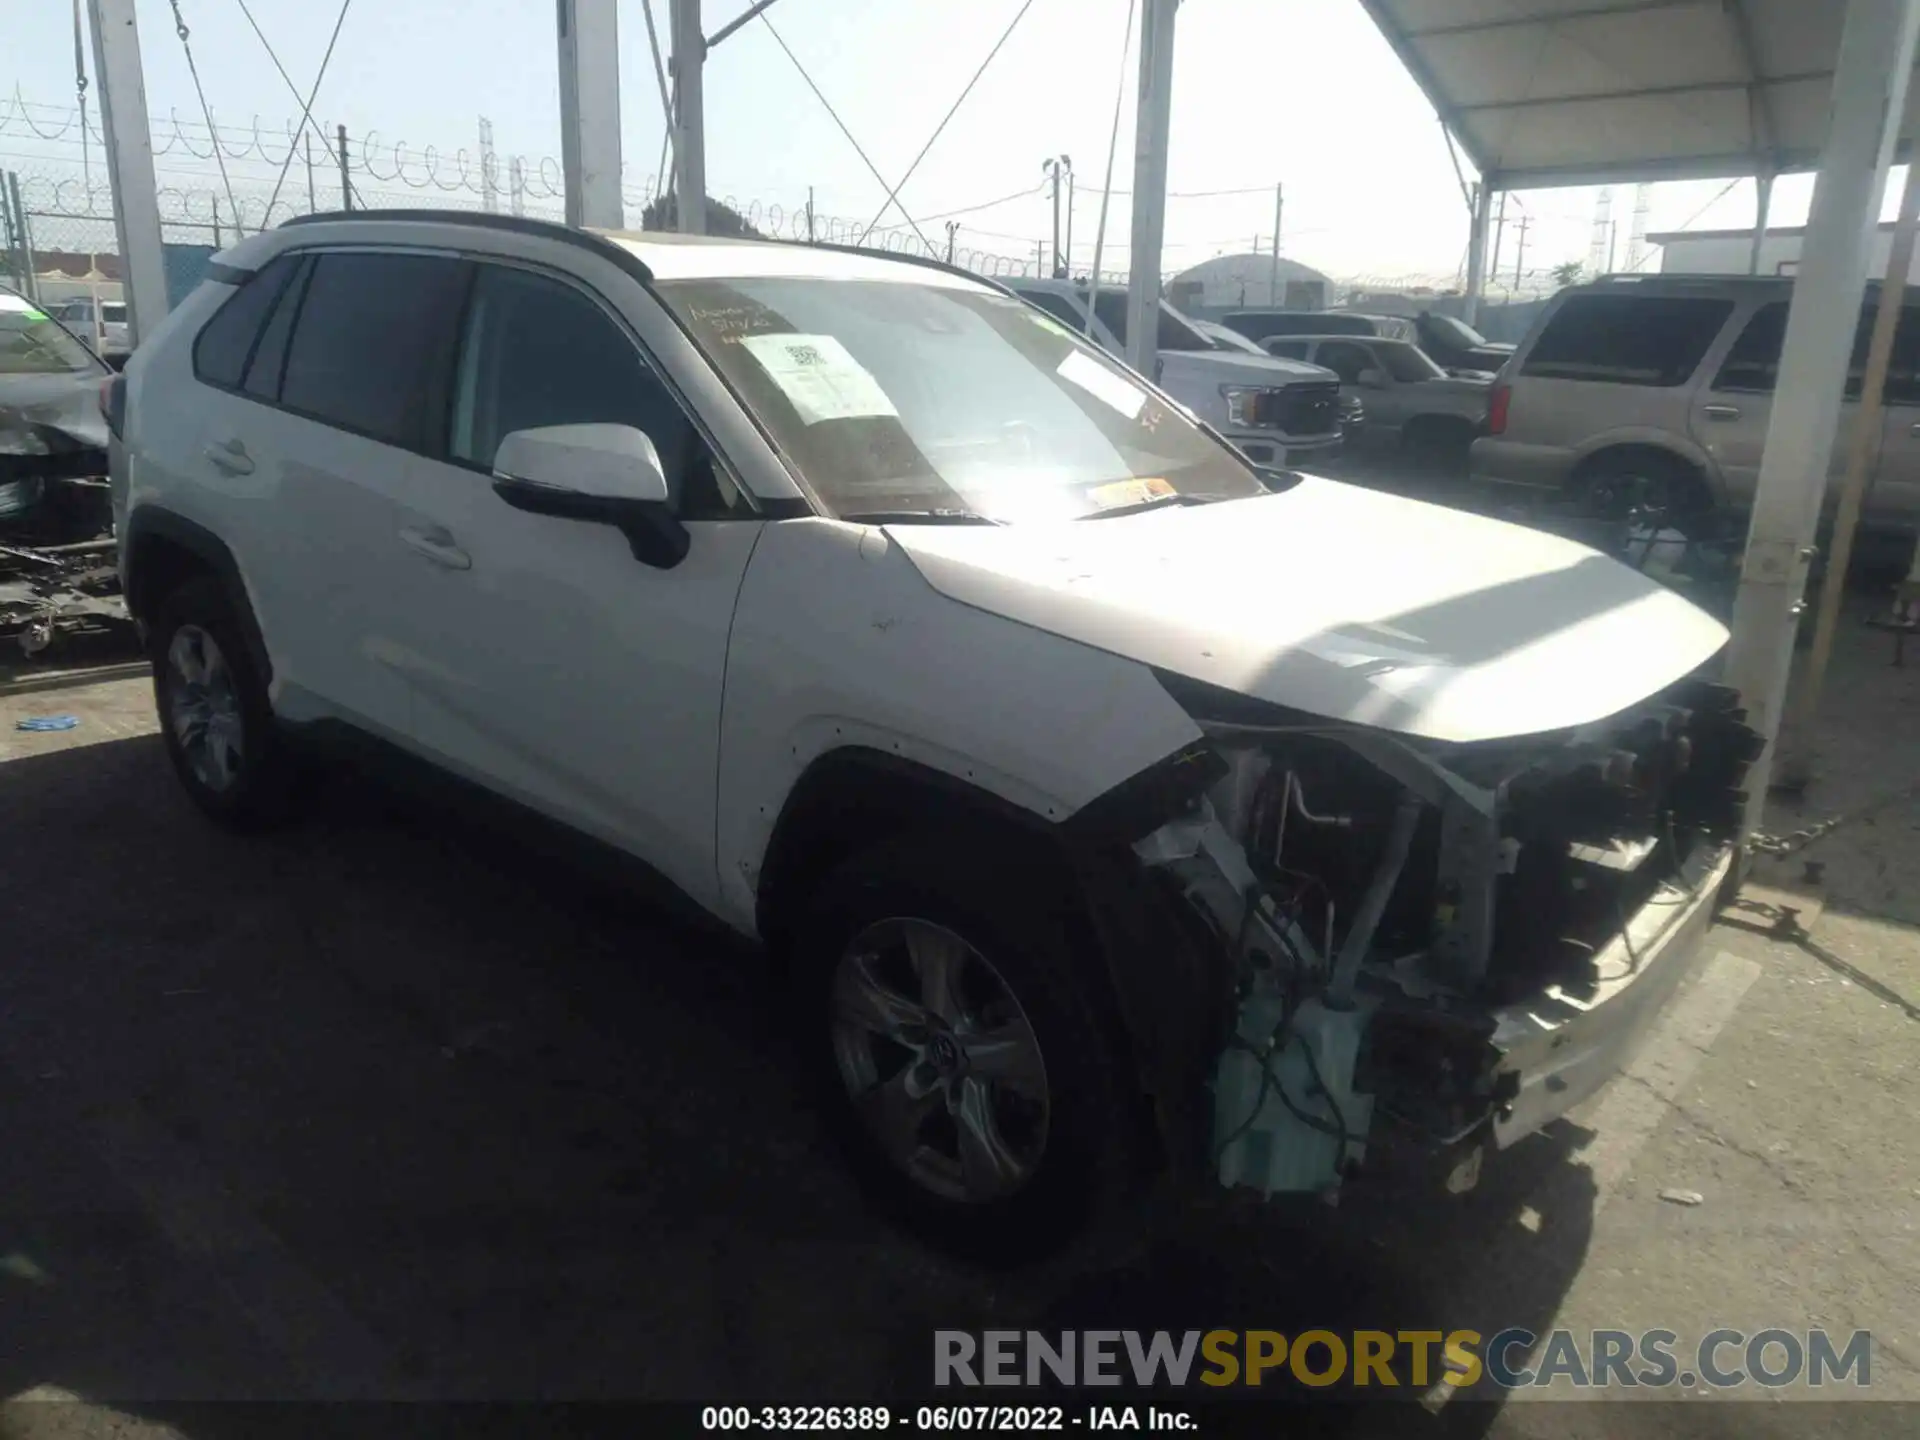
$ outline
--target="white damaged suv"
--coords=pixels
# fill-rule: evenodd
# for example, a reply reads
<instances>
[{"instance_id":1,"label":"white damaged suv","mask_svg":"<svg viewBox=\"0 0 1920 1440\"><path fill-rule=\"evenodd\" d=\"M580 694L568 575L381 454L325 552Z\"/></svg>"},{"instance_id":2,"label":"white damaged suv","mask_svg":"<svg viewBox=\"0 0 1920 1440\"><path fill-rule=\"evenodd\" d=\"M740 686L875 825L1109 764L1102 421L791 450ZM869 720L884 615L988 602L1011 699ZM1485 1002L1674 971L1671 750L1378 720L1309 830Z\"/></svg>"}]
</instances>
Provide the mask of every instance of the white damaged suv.
<instances>
[{"instance_id":1,"label":"white damaged suv","mask_svg":"<svg viewBox=\"0 0 1920 1440\"><path fill-rule=\"evenodd\" d=\"M183 785L210 816L247 827L287 815L312 757L349 738L631 857L786 963L796 1028L850 1157L881 1199L945 1244L988 1246L1058 1242L1154 1171L1268 1193L1329 1191L1391 1152L1396 1134L1470 1163L1553 1119L1603 1084L1686 973L1728 868L1743 773L1756 745L1729 693L1697 677L1727 639L1716 621L1632 570L1562 539L1329 481L1256 468L1151 384L994 284L939 265L801 245L585 232L503 217L401 212L318 217L244 239L146 342L105 396L124 589L149 641L165 742Z\"/></svg>"}]
</instances>

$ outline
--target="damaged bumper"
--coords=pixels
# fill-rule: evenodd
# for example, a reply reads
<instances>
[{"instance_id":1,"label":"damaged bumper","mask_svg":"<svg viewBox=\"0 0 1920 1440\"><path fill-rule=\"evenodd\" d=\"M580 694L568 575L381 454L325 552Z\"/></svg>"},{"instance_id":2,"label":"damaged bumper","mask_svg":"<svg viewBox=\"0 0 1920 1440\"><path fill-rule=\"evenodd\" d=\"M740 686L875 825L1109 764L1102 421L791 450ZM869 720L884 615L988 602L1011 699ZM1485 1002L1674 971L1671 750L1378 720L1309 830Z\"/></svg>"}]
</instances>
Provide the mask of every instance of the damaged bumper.
<instances>
[{"instance_id":1,"label":"damaged bumper","mask_svg":"<svg viewBox=\"0 0 1920 1440\"><path fill-rule=\"evenodd\" d=\"M1720 891L1733 865L1733 848L1724 846L1687 864L1678 889L1670 889L1648 901L1596 958L1591 984L1550 986L1535 999L1498 1011L1491 1043L1501 1056L1499 1069L1512 1093L1495 1114L1491 1138L1502 1149L1547 1125L1592 1096L1629 1065L1647 1031L1696 966Z\"/></svg>"},{"instance_id":2,"label":"damaged bumper","mask_svg":"<svg viewBox=\"0 0 1920 1440\"><path fill-rule=\"evenodd\" d=\"M1689 679L1595 725L1484 745L1439 745L1303 716L1195 706L1213 764L1179 814L1133 844L1134 857L1192 917L1217 963L1206 1169L1223 1185L1272 1193L1328 1191L1409 1143L1433 1158L1507 1147L1588 1099L1630 1062L1645 1032L1692 970L1732 860L1744 774L1759 742L1730 690Z\"/></svg>"}]
</instances>

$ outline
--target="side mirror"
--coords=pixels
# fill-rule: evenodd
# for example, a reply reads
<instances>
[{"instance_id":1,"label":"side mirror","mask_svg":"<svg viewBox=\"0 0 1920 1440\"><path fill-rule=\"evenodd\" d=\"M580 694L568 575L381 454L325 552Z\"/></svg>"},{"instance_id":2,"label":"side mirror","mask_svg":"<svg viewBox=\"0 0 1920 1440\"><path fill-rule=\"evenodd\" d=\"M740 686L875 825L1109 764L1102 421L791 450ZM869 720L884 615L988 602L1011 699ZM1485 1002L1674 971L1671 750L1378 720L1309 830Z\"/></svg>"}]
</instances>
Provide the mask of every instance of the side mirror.
<instances>
[{"instance_id":1,"label":"side mirror","mask_svg":"<svg viewBox=\"0 0 1920 1440\"><path fill-rule=\"evenodd\" d=\"M1360 372L1357 383L1363 388L1376 389L1386 389L1386 376L1380 369L1368 368Z\"/></svg>"},{"instance_id":2,"label":"side mirror","mask_svg":"<svg viewBox=\"0 0 1920 1440\"><path fill-rule=\"evenodd\" d=\"M672 568L686 557L691 539L672 511L667 483L653 441L637 428L615 424L577 424L513 431L502 440L495 455L493 489L506 503L529 513L614 526L626 536L635 559L656 568Z\"/></svg>"}]
</instances>

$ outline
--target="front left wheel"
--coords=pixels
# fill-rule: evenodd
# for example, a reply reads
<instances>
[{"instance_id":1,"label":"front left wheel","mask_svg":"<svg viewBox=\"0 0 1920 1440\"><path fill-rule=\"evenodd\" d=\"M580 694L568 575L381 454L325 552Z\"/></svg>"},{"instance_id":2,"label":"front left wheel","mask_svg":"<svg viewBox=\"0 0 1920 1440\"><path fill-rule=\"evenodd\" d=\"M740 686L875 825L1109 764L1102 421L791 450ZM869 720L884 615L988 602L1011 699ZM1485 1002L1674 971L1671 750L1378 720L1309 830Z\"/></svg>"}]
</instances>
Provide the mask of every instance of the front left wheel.
<instances>
[{"instance_id":1,"label":"front left wheel","mask_svg":"<svg viewBox=\"0 0 1920 1440\"><path fill-rule=\"evenodd\" d=\"M938 1247L989 1263L1019 1263L1058 1249L1112 1214L1131 1187L1135 1104L1092 958L1082 954L1062 916L1067 897L1045 895L1024 871L954 837L903 840L855 859L827 880L796 937L796 978L802 985L805 1037L829 1120L860 1179L885 1210Z\"/></svg>"},{"instance_id":2,"label":"front left wheel","mask_svg":"<svg viewBox=\"0 0 1920 1440\"><path fill-rule=\"evenodd\" d=\"M298 787L297 767L276 726L262 677L257 671L223 587L213 577L200 577L183 584L161 602L148 636L157 711L164 743L178 778L200 810L231 829L252 830L284 820L292 811Z\"/></svg>"}]
</instances>

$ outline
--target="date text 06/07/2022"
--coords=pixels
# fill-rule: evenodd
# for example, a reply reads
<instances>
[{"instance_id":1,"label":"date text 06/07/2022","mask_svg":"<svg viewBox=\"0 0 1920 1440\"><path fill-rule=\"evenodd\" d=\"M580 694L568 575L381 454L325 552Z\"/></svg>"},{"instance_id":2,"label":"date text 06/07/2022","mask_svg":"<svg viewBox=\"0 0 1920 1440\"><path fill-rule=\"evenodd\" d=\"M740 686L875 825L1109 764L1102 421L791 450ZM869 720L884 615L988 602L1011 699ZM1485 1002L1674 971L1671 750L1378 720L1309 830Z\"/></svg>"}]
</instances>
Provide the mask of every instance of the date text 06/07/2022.
<instances>
[{"instance_id":1,"label":"date text 06/07/2022","mask_svg":"<svg viewBox=\"0 0 1920 1440\"><path fill-rule=\"evenodd\" d=\"M705 1406L700 1413L703 1431L733 1431L767 1433L836 1431L857 1433L905 1429L917 1433L975 1432L1049 1432L1123 1430L1183 1432L1199 1428L1192 1414L1184 1410L1122 1404L1078 1407L986 1405L936 1405L897 1410L884 1406L796 1405L788 1406Z\"/></svg>"}]
</instances>

